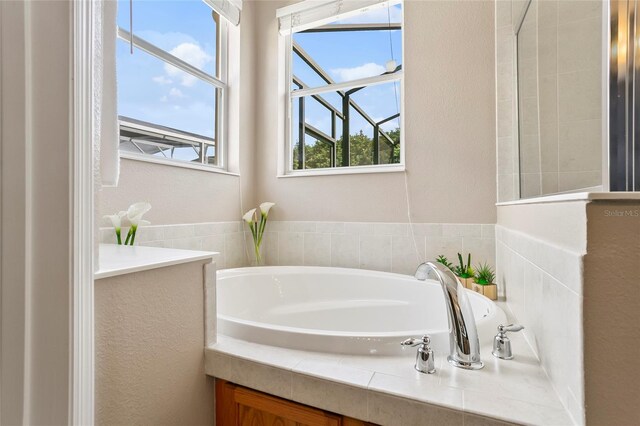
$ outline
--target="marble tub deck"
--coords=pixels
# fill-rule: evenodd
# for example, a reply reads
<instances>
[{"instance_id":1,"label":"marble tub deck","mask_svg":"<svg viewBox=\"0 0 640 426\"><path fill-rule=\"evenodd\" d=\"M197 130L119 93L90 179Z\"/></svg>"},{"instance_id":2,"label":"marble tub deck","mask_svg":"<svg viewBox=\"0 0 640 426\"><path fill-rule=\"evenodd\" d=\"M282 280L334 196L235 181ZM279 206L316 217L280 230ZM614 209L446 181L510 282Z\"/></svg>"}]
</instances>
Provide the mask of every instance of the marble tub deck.
<instances>
[{"instance_id":1,"label":"marble tub deck","mask_svg":"<svg viewBox=\"0 0 640 426\"><path fill-rule=\"evenodd\" d=\"M515 358L511 360L499 360L491 355L491 343L482 345L481 352L485 367L474 372L451 367L441 353L436 356L436 373L429 376L413 370L415 348L408 348L406 356L359 356L302 351L257 344L218 334L217 343L208 346L205 350L206 374L277 396L351 417L383 425L497 425L501 424L570 425L575 424L561 403L546 374L521 333L512 333L511 338Z\"/></svg>"}]
</instances>

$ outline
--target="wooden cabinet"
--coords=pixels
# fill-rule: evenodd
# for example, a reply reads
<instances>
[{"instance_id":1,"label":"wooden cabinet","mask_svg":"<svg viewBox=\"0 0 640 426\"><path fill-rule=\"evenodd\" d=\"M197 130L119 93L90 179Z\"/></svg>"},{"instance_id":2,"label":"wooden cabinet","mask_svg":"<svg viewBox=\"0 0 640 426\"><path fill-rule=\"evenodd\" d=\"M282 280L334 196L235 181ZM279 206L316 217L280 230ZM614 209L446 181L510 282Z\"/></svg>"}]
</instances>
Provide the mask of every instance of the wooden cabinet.
<instances>
[{"instance_id":1,"label":"wooden cabinet","mask_svg":"<svg viewBox=\"0 0 640 426\"><path fill-rule=\"evenodd\" d=\"M216 426L223 426L366 426L368 423L290 401L236 385L216 378Z\"/></svg>"}]
</instances>

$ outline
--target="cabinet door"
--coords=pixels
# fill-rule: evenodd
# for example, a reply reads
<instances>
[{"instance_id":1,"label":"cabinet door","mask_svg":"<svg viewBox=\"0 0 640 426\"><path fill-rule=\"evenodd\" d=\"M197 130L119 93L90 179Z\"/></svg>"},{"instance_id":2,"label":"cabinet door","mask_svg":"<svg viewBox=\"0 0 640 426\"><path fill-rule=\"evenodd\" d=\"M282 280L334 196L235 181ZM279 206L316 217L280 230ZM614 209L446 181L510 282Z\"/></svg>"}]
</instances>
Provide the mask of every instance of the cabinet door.
<instances>
[{"instance_id":1,"label":"cabinet door","mask_svg":"<svg viewBox=\"0 0 640 426\"><path fill-rule=\"evenodd\" d=\"M272 396L232 384L222 380L216 379L216 416L217 426L334 426L340 426L344 425L342 416ZM365 425L359 421L350 421L348 425Z\"/></svg>"}]
</instances>

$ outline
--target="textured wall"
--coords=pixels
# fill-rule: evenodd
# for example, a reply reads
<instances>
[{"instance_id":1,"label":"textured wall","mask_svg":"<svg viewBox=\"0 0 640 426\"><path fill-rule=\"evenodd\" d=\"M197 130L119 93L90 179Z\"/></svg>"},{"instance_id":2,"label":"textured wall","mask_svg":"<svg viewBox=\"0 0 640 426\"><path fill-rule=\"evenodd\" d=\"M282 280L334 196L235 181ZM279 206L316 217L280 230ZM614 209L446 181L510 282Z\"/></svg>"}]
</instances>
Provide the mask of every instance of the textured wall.
<instances>
[{"instance_id":1,"label":"textured wall","mask_svg":"<svg viewBox=\"0 0 640 426\"><path fill-rule=\"evenodd\" d=\"M204 291L202 262L191 263L97 280L95 285L96 357L96 425L176 425L211 425L214 421L214 396L213 379L204 374Z\"/></svg>"},{"instance_id":2,"label":"textured wall","mask_svg":"<svg viewBox=\"0 0 640 426\"><path fill-rule=\"evenodd\" d=\"M640 424L640 374L636 368L629 368L637 362L637 355L640 350L640 310L640 300L638 267L640 258L640 203L636 202L594 202L588 206L588 248L584 264L585 283L584 288L585 397L587 423L595 425L623 425Z\"/></svg>"},{"instance_id":3,"label":"textured wall","mask_svg":"<svg viewBox=\"0 0 640 426\"><path fill-rule=\"evenodd\" d=\"M26 144L15 144L7 141L26 140L27 131L26 120L26 84L27 78L24 66L27 55L26 46L27 33L24 29L25 15L25 4L17 2L0 2L0 123L0 137L2 144L0 151L0 229L0 288L1 292L0 323L1 350L0 359L0 394L2 406L0 410L0 424L22 424L25 404L25 372L28 365L25 355L28 325L26 321L28 301L25 285L28 275L26 253L27 242L24 237L29 222L25 214L27 195L26 189L28 180L23 171L27 160Z\"/></svg>"},{"instance_id":4,"label":"textured wall","mask_svg":"<svg viewBox=\"0 0 640 426\"><path fill-rule=\"evenodd\" d=\"M98 220L101 225L107 225L102 216L115 213L138 201L146 201L152 204L152 208L144 218L158 225L238 220L241 216L240 211L240 184L238 176L224 175L198 170L182 168L126 159L122 159L119 184L117 188L103 188L99 194L100 216Z\"/></svg>"},{"instance_id":5,"label":"textured wall","mask_svg":"<svg viewBox=\"0 0 640 426\"><path fill-rule=\"evenodd\" d=\"M459 1L434 2L407 0L405 4L405 135L407 159L407 172L413 218L417 222L440 223L493 223L495 219L495 112L491 106L495 103L494 48L494 4L490 1ZM256 48L256 69L260 70L256 82L256 123L258 130L255 141L259 198L278 202L278 220L393 222L406 221L407 214L404 175L399 173L288 178L276 178L277 148L279 143L278 122L274 113L278 108L278 47L276 9L292 2L278 1L261 1L250 3L255 8Z\"/></svg>"}]
</instances>

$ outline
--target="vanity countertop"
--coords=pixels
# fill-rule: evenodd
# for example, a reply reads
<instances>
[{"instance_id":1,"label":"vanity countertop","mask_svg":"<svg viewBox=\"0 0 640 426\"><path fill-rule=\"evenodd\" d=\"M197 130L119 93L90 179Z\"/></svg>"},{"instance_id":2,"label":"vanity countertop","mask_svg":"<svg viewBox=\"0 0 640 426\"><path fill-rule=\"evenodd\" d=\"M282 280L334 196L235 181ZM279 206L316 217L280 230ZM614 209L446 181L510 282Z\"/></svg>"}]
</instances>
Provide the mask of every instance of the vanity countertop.
<instances>
[{"instance_id":1,"label":"vanity countertop","mask_svg":"<svg viewBox=\"0 0 640 426\"><path fill-rule=\"evenodd\" d=\"M99 249L99 269L94 275L94 279L99 279L162 267L197 261L211 260L219 253L211 252L140 246L129 246L110 244L100 244Z\"/></svg>"},{"instance_id":2,"label":"vanity countertop","mask_svg":"<svg viewBox=\"0 0 640 426\"><path fill-rule=\"evenodd\" d=\"M521 333L511 333L514 360L500 360L491 355L491 345L482 345L481 352L485 365L483 369L473 371L460 369L449 365L444 355L436 354L436 373L429 375L414 371L415 348L407 348L407 356L360 356L303 351L258 344L219 335L216 343L206 348L206 374L277 396L337 413L382 425L412 425L430 424L483 425L512 423L546 425L573 425L574 423L563 406L538 360Z\"/></svg>"}]
</instances>

